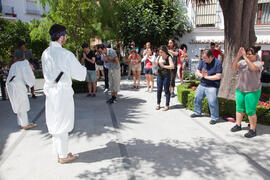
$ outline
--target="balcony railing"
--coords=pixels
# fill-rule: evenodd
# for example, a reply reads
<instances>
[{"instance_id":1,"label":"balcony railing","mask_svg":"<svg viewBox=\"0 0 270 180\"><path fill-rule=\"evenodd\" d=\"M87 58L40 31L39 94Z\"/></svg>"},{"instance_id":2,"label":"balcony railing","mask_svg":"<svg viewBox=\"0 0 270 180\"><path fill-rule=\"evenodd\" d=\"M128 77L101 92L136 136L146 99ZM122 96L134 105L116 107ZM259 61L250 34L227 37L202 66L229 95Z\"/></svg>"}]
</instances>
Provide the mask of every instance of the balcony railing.
<instances>
[{"instance_id":1,"label":"balcony railing","mask_svg":"<svg viewBox=\"0 0 270 180\"><path fill-rule=\"evenodd\" d=\"M26 14L39 15L41 15L42 10L40 5L39 5L34 1L26 1Z\"/></svg>"},{"instance_id":2,"label":"balcony railing","mask_svg":"<svg viewBox=\"0 0 270 180\"><path fill-rule=\"evenodd\" d=\"M215 0L210 3L204 4L197 4L196 9L196 26L215 26L216 22L216 15L217 7L216 0Z\"/></svg>"}]
</instances>

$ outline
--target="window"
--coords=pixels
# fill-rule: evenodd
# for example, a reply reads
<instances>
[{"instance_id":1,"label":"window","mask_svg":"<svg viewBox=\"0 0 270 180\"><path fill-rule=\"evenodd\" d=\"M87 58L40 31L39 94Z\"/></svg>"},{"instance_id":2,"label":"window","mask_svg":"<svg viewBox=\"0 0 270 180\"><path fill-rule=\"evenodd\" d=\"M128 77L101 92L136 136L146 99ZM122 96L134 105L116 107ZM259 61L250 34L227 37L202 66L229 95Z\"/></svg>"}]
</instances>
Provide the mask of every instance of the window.
<instances>
[{"instance_id":1,"label":"window","mask_svg":"<svg viewBox=\"0 0 270 180\"><path fill-rule=\"evenodd\" d=\"M196 9L196 26L199 27L210 27L215 26L216 21L216 17L217 5L216 0L214 0L209 3L205 4L197 4Z\"/></svg>"},{"instance_id":2,"label":"window","mask_svg":"<svg viewBox=\"0 0 270 180\"><path fill-rule=\"evenodd\" d=\"M41 13L41 7L38 5L36 0L26 0L26 13L29 14L36 15L40 15Z\"/></svg>"},{"instance_id":3,"label":"window","mask_svg":"<svg viewBox=\"0 0 270 180\"><path fill-rule=\"evenodd\" d=\"M0 13L2 13L2 4L1 0L0 1Z\"/></svg>"},{"instance_id":4,"label":"window","mask_svg":"<svg viewBox=\"0 0 270 180\"><path fill-rule=\"evenodd\" d=\"M255 21L256 25L259 25L270 24L270 2L266 3L259 3L258 5L257 14L256 12L256 17Z\"/></svg>"}]
</instances>

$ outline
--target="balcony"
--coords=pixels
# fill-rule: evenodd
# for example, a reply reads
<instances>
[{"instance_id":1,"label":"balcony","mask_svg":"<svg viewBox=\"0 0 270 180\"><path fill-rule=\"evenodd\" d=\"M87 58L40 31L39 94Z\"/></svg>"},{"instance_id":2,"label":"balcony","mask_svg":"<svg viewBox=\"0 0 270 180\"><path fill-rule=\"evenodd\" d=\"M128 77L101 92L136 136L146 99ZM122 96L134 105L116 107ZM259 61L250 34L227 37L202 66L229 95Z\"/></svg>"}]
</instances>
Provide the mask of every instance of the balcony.
<instances>
[{"instance_id":1,"label":"balcony","mask_svg":"<svg viewBox=\"0 0 270 180\"><path fill-rule=\"evenodd\" d=\"M42 13L42 9L40 5L38 4L36 3L38 2L28 0L27 2L26 0L26 14L35 15L41 15Z\"/></svg>"}]
</instances>

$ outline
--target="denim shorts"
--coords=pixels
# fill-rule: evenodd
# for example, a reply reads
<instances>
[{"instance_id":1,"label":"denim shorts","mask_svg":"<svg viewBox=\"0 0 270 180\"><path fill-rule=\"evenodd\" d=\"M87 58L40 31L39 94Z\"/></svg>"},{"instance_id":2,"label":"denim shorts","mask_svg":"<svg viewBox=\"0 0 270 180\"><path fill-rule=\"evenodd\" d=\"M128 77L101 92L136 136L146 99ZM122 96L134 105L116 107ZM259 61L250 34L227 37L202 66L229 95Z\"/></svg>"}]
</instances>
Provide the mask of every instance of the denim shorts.
<instances>
[{"instance_id":1,"label":"denim shorts","mask_svg":"<svg viewBox=\"0 0 270 180\"><path fill-rule=\"evenodd\" d=\"M145 69L145 74L153 74L153 73L152 69Z\"/></svg>"},{"instance_id":2,"label":"denim shorts","mask_svg":"<svg viewBox=\"0 0 270 180\"><path fill-rule=\"evenodd\" d=\"M87 82L96 82L96 71L94 70L87 70L87 74L86 79Z\"/></svg>"}]
</instances>

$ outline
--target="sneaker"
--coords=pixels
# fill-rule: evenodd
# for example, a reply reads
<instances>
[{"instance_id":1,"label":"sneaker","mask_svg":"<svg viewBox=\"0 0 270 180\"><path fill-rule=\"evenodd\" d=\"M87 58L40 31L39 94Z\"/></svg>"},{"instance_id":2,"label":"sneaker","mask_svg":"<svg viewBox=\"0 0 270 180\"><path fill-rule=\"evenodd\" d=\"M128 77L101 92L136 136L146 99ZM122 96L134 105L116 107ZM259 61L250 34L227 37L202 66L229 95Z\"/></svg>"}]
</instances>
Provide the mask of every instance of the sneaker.
<instances>
[{"instance_id":1,"label":"sneaker","mask_svg":"<svg viewBox=\"0 0 270 180\"><path fill-rule=\"evenodd\" d=\"M108 92L108 88L105 88L104 93Z\"/></svg>"},{"instance_id":2,"label":"sneaker","mask_svg":"<svg viewBox=\"0 0 270 180\"><path fill-rule=\"evenodd\" d=\"M96 94L92 94L92 97L96 97Z\"/></svg>"},{"instance_id":3,"label":"sneaker","mask_svg":"<svg viewBox=\"0 0 270 180\"><path fill-rule=\"evenodd\" d=\"M87 94L86 97L91 97L91 94Z\"/></svg>"},{"instance_id":4,"label":"sneaker","mask_svg":"<svg viewBox=\"0 0 270 180\"><path fill-rule=\"evenodd\" d=\"M176 96L174 92L171 93L171 98L174 98Z\"/></svg>"},{"instance_id":5,"label":"sneaker","mask_svg":"<svg viewBox=\"0 0 270 180\"><path fill-rule=\"evenodd\" d=\"M212 125L213 125L217 123L217 121L216 120L212 120L208 122Z\"/></svg>"},{"instance_id":6,"label":"sneaker","mask_svg":"<svg viewBox=\"0 0 270 180\"><path fill-rule=\"evenodd\" d=\"M191 118L202 117L202 115L200 115L193 113L194 114L190 115Z\"/></svg>"},{"instance_id":7,"label":"sneaker","mask_svg":"<svg viewBox=\"0 0 270 180\"><path fill-rule=\"evenodd\" d=\"M118 102L116 101L118 100L114 99L111 98L108 103L109 104L114 104Z\"/></svg>"},{"instance_id":8,"label":"sneaker","mask_svg":"<svg viewBox=\"0 0 270 180\"><path fill-rule=\"evenodd\" d=\"M146 92L149 92L149 89L147 89Z\"/></svg>"},{"instance_id":9,"label":"sneaker","mask_svg":"<svg viewBox=\"0 0 270 180\"><path fill-rule=\"evenodd\" d=\"M113 100L111 97L110 99L106 101L106 103L111 104L111 103Z\"/></svg>"},{"instance_id":10,"label":"sneaker","mask_svg":"<svg viewBox=\"0 0 270 180\"><path fill-rule=\"evenodd\" d=\"M241 125L237 125L237 123L235 126L231 128L231 132L236 132L242 130Z\"/></svg>"},{"instance_id":11,"label":"sneaker","mask_svg":"<svg viewBox=\"0 0 270 180\"><path fill-rule=\"evenodd\" d=\"M244 136L247 138L251 138L256 136L256 129L255 131L253 130L249 130L248 133L247 132Z\"/></svg>"}]
</instances>

